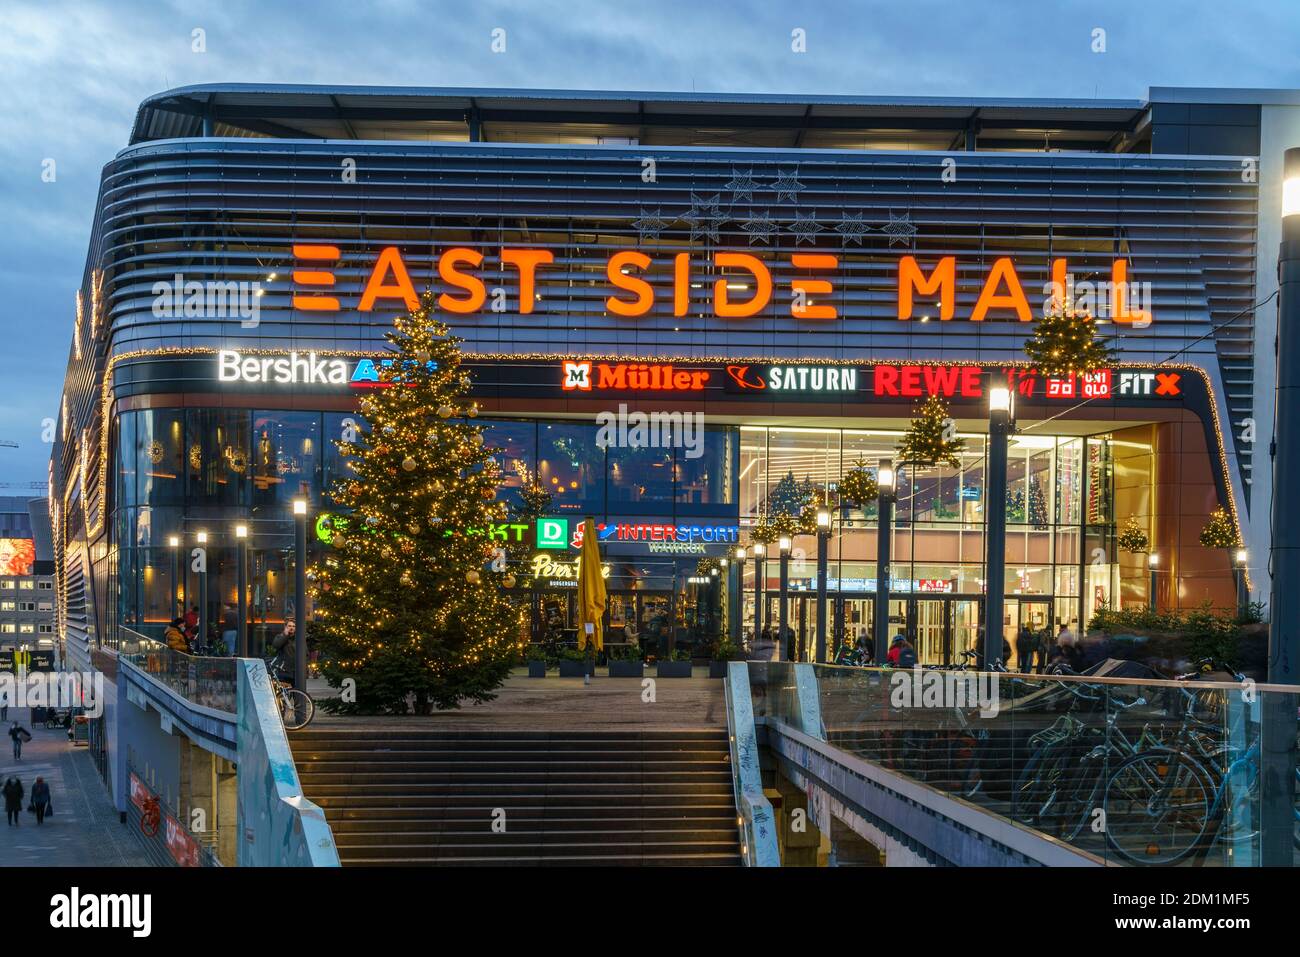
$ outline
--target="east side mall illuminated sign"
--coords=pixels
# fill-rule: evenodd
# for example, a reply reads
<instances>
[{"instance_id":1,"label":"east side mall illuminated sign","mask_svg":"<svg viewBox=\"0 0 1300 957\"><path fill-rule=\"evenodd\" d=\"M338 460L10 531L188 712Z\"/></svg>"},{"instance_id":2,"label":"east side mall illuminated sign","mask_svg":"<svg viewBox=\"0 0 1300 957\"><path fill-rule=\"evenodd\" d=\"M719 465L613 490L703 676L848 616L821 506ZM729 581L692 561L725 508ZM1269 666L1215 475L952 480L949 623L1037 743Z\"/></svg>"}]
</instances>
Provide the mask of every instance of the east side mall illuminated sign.
<instances>
[{"instance_id":1,"label":"east side mall illuminated sign","mask_svg":"<svg viewBox=\"0 0 1300 957\"><path fill-rule=\"evenodd\" d=\"M718 251L706 260L686 252L671 254L670 279L652 282L646 273L656 264L651 256L638 250L621 250L607 257L604 271L609 290L604 307L615 316L636 317L650 313L661 298L672 303L672 315L680 317L700 308L689 299L692 284L702 284L704 268L713 279L709 305L715 318L739 319L758 315L770 305L774 292L773 272L763 260L749 253ZM555 265L554 251L504 247L489 260L480 250L451 246L436 256L435 272L448 290L435 297L438 311L464 315L480 313L487 302L488 288L480 273L509 271L518 277L518 313L531 314L542 299L543 269ZM940 321L954 319L959 264L955 256L944 256L925 263L910 255L900 257L897 272L897 318L912 319L919 300L926 315L937 301ZM805 274L790 279L790 315L803 320L833 320L839 315L833 301L839 257L830 253L791 253L787 264ZM342 260L341 249L333 245L294 244L293 308L327 312L340 311L334 268ZM384 247L366 267L366 276L357 311L416 309L420 299L399 247ZM1035 318L1012 258L1000 257L988 267L969 321L984 321L992 311L1011 312L1023 323ZM1127 260L1115 259L1112 264L1113 303L1108 318L1118 323L1150 323L1150 314L1129 310ZM1061 291L1068 287L1069 261L1055 258L1051 264L1052 281Z\"/></svg>"}]
</instances>

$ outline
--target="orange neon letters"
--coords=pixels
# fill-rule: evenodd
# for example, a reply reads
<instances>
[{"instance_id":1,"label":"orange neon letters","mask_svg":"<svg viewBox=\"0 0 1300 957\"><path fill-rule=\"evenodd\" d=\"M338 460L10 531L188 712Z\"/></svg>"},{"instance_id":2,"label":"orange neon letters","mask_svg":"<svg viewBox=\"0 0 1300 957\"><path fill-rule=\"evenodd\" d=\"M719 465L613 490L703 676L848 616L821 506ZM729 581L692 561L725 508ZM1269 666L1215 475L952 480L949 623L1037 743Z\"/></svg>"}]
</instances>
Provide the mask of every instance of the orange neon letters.
<instances>
[{"instance_id":1,"label":"orange neon letters","mask_svg":"<svg viewBox=\"0 0 1300 957\"><path fill-rule=\"evenodd\" d=\"M390 246L382 249L363 291L358 307L358 311L372 311L377 300L382 299L401 299L409 310L413 310L419 307L419 300L397 247ZM391 271L394 280L392 284L384 282Z\"/></svg>"},{"instance_id":2,"label":"orange neon letters","mask_svg":"<svg viewBox=\"0 0 1300 957\"><path fill-rule=\"evenodd\" d=\"M911 319L913 311L913 292L926 296L932 296L938 293L940 298L940 319L946 321L953 318L955 307L956 259L952 256L942 257L929 277L925 277L914 256L903 256L899 263L898 282L898 304L897 315L900 320Z\"/></svg>"},{"instance_id":3,"label":"orange neon letters","mask_svg":"<svg viewBox=\"0 0 1300 957\"><path fill-rule=\"evenodd\" d=\"M623 251L614 254L608 261L606 273L611 284L617 288L634 293L636 298L630 302L622 300L612 295L606 299L606 305L609 311L616 315L630 317L645 315L653 307L655 296L654 289L647 281L637 276L622 273L624 267L633 267L642 271L648 269L651 263L650 257L637 251Z\"/></svg>"},{"instance_id":4,"label":"orange neon letters","mask_svg":"<svg viewBox=\"0 0 1300 957\"><path fill-rule=\"evenodd\" d=\"M337 246L327 245L294 244L292 252L295 258L315 263L336 262L340 257L340 252ZM292 304L295 309L311 311L337 311L340 307L339 300L333 296L308 296L295 293L292 297ZM336 281L333 272L328 270L299 270L295 269L292 274L293 281L296 285L332 287Z\"/></svg>"},{"instance_id":5,"label":"orange neon letters","mask_svg":"<svg viewBox=\"0 0 1300 957\"><path fill-rule=\"evenodd\" d=\"M752 316L760 312L770 301L772 289L771 273L762 261L747 253L715 253L714 263L717 268L741 268L751 273L755 282L755 292L748 302L734 304L728 300L727 279L719 277L714 286L714 299L715 315L724 318L742 318Z\"/></svg>"},{"instance_id":6,"label":"orange neon letters","mask_svg":"<svg viewBox=\"0 0 1300 957\"><path fill-rule=\"evenodd\" d=\"M466 291L468 295L463 298L456 298L447 293L440 294L437 301L439 308L451 313L466 314L477 312L483 305L486 298L486 289L482 280L475 276L460 271L457 267L463 264L476 267L482 264L483 255L474 249L455 247L445 251L439 259L438 271L441 279L452 286Z\"/></svg>"},{"instance_id":7,"label":"orange neon letters","mask_svg":"<svg viewBox=\"0 0 1300 957\"><path fill-rule=\"evenodd\" d=\"M1145 311L1129 312L1128 307L1128 294L1127 261L1123 259L1115 259L1112 264L1111 286L1112 300L1112 317L1116 323L1136 323L1142 325L1149 323L1151 319L1150 314Z\"/></svg>"},{"instance_id":8,"label":"orange neon letters","mask_svg":"<svg viewBox=\"0 0 1300 957\"><path fill-rule=\"evenodd\" d=\"M1014 308L1021 322L1029 322L1033 320L1032 314L1019 280L1012 260L1008 257L1000 257L994 263L985 282L978 300L971 315L971 321L984 321L989 310L995 308ZM998 292L1004 283L1007 289L1005 293Z\"/></svg>"},{"instance_id":9,"label":"orange neon letters","mask_svg":"<svg viewBox=\"0 0 1300 957\"><path fill-rule=\"evenodd\" d=\"M810 298L813 294L829 295L834 291L830 280L796 278L791 281L792 290L797 294L802 293L804 298L802 307L796 297L791 301L791 314L797 318L814 319L833 319L837 317L837 310L832 304L814 304ZM838 257L827 254L804 254L794 253L791 258L791 264L796 268L834 270L838 268Z\"/></svg>"},{"instance_id":10,"label":"orange neon letters","mask_svg":"<svg viewBox=\"0 0 1300 957\"><path fill-rule=\"evenodd\" d=\"M535 305L536 269L539 265L548 265L554 263L554 254L548 250L502 249L501 260L503 264L515 266L519 272L519 314L532 314Z\"/></svg>"}]
</instances>

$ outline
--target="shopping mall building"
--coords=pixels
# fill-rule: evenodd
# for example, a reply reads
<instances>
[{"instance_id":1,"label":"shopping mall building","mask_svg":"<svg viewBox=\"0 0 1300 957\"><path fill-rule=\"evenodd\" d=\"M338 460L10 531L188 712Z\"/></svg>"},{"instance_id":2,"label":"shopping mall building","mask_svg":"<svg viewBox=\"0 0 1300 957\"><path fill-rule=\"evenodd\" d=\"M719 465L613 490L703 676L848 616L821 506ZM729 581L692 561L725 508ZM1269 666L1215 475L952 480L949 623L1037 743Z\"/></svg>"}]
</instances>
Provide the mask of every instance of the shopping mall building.
<instances>
[{"instance_id":1,"label":"shopping mall building","mask_svg":"<svg viewBox=\"0 0 1300 957\"><path fill-rule=\"evenodd\" d=\"M333 442L362 421L358 402L377 381L393 316L426 287L467 350L473 392L511 502L534 476L554 495L546 517L491 530L516 548L517 590L540 628L573 624L574 531L588 514L602 527L612 635L662 635L695 645L730 615L754 622L754 562L727 569L722 587L694 582L701 557L730 557L755 519L837 484L853 463L890 457L924 397L943 395L964 443L959 465L901 470L893 545L891 616L914 636L924 660L943 660L973 642L984 583L985 374L1010 375L1017 395L1007 492L1006 628L1080 626L1098 608L1149 603L1148 551L1158 556L1154 598L1161 609L1234 605L1234 553L1198 543L1209 513L1222 505L1245 536L1252 598L1265 598L1281 153L1300 142L1300 92L1154 88L1145 101L876 98L220 85L169 90L142 103L127 146L105 167L74 318L57 448L51 463L60 627L71 663L106 663L122 627L157 635L174 605L198 601L187 551L208 533L209 619L223 623L235 601L234 523L250 523L250 604L255 641L278 630L294 610L291 498L311 499L313 557L328 551L335 512L324 491L347 470ZM1096 316L1118 359L1088 378L1044 378L1025 364L1022 345L1056 278ZM877 571L874 509L837 511L826 579L835 619L852 634L869 624ZM681 413L675 445L598 441L600 413ZM815 539L794 540L791 624L805 633L815 620ZM1150 538L1147 552L1121 549L1116 536L1132 524ZM778 563L767 562L771 622Z\"/></svg>"}]
</instances>

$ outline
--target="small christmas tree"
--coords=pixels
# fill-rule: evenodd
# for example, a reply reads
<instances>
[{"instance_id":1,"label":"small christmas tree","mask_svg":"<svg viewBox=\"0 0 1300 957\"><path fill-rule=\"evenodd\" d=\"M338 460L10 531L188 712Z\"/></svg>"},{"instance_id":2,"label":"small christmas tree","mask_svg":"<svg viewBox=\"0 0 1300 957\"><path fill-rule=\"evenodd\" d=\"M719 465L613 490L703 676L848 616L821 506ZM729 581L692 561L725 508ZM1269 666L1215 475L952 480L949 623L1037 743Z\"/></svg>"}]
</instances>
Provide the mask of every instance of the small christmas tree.
<instances>
[{"instance_id":1,"label":"small christmas tree","mask_svg":"<svg viewBox=\"0 0 1300 957\"><path fill-rule=\"evenodd\" d=\"M843 475L838 486L838 492L842 501L859 508L877 499L879 494L877 480L870 472L865 461L859 458L853 464L850 470Z\"/></svg>"},{"instance_id":2,"label":"small christmas tree","mask_svg":"<svg viewBox=\"0 0 1300 957\"><path fill-rule=\"evenodd\" d=\"M1149 538L1138 522L1136 518L1131 516L1127 521L1124 528L1117 537L1116 542L1122 550L1132 553L1146 553L1149 548Z\"/></svg>"},{"instance_id":3,"label":"small christmas tree","mask_svg":"<svg viewBox=\"0 0 1300 957\"><path fill-rule=\"evenodd\" d=\"M520 613L500 591L508 574L502 563L488 563L495 549L485 529L506 516L505 504L495 501L499 471L479 428L459 420L477 414L468 397L469 380L461 366L460 341L431 315L432 297L427 293L417 308L400 317L387 335L394 361L380 370L380 385L361 403L368 425L353 441L338 442L341 453L352 458L353 477L340 480L330 492L334 501L351 512L344 534L335 534L332 552L316 573L315 588L323 672L333 687L354 678L356 700L342 704L343 709L400 713L454 707L461 699L489 700L520 653Z\"/></svg>"},{"instance_id":4,"label":"small christmas tree","mask_svg":"<svg viewBox=\"0 0 1300 957\"><path fill-rule=\"evenodd\" d=\"M1048 513L1045 496L1042 488L1041 479L1037 473L1031 476L1029 485L1028 506L1029 524L1040 530L1046 528L1048 524Z\"/></svg>"},{"instance_id":5,"label":"small christmas tree","mask_svg":"<svg viewBox=\"0 0 1300 957\"><path fill-rule=\"evenodd\" d=\"M1220 506L1212 512L1207 523L1200 534L1200 544L1207 548L1234 548L1239 546L1240 540L1236 527L1224 508Z\"/></svg>"},{"instance_id":6,"label":"small christmas tree","mask_svg":"<svg viewBox=\"0 0 1300 957\"><path fill-rule=\"evenodd\" d=\"M956 437L955 425L949 415L947 406L943 399L936 395L925 400L918 412L918 417L911 421L897 452L899 464L928 467L943 464L955 469L960 467L959 455L965 448L965 441Z\"/></svg>"},{"instance_id":7,"label":"small christmas tree","mask_svg":"<svg viewBox=\"0 0 1300 957\"><path fill-rule=\"evenodd\" d=\"M1096 337L1096 326L1090 314L1053 298L1024 345L1024 352L1043 375L1054 377L1087 373L1112 363L1115 359L1114 352Z\"/></svg>"}]
</instances>

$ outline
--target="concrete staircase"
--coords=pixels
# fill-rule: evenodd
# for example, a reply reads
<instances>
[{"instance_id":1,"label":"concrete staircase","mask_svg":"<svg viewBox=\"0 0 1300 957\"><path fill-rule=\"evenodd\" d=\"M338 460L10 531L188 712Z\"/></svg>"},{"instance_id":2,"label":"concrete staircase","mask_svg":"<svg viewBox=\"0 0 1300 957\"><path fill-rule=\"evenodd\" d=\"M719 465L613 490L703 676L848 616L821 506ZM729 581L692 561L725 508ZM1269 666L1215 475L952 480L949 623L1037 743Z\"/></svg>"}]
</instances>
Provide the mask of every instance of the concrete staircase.
<instances>
[{"instance_id":1,"label":"concrete staircase","mask_svg":"<svg viewBox=\"0 0 1300 957\"><path fill-rule=\"evenodd\" d=\"M739 866L742 862L736 821L726 729L641 731L439 730L408 728L386 724L331 729L318 725L289 735L305 794L325 811L344 865L397 866L458 865Z\"/></svg>"}]
</instances>

